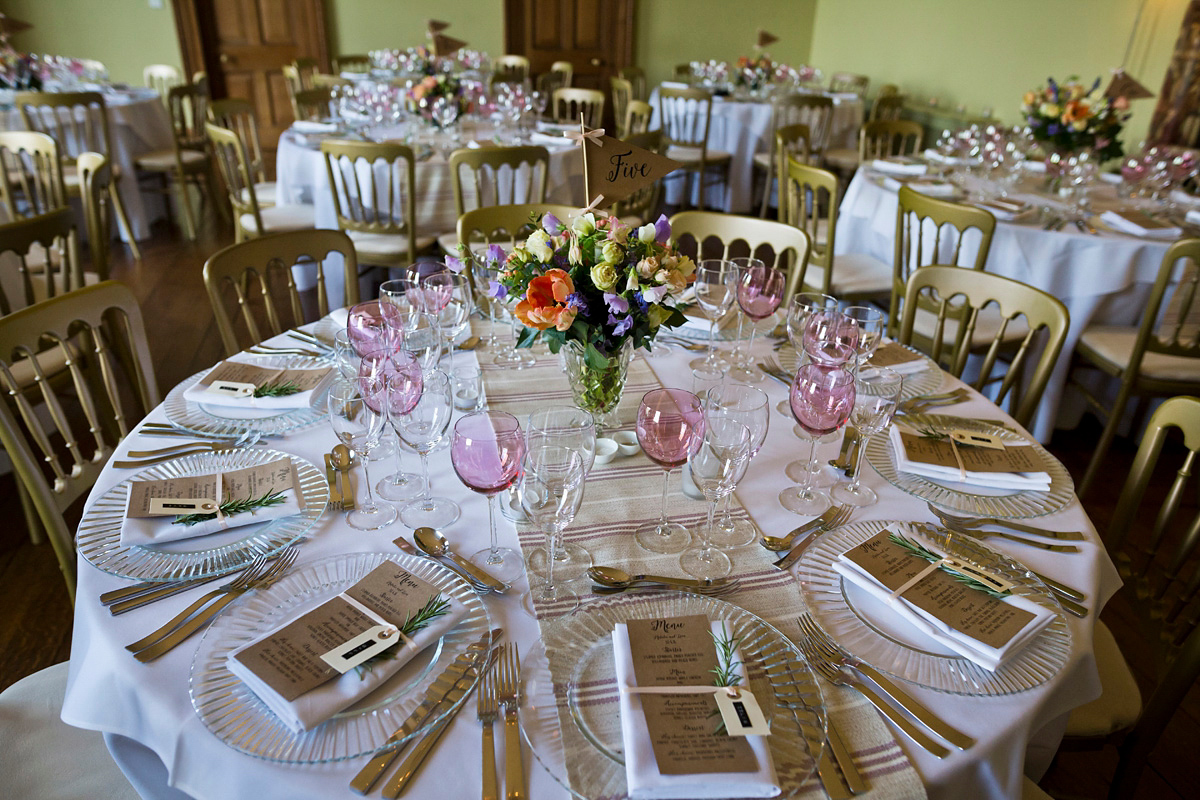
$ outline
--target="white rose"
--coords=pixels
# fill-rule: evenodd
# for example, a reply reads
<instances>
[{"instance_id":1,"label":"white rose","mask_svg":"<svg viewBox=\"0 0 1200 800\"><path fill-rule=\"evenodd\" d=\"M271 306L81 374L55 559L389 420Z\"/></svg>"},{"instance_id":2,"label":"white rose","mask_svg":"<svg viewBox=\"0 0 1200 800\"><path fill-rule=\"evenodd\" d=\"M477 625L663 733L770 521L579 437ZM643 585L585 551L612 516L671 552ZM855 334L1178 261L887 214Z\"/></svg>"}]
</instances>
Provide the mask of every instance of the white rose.
<instances>
[{"instance_id":1,"label":"white rose","mask_svg":"<svg viewBox=\"0 0 1200 800\"><path fill-rule=\"evenodd\" d=\"M540 229L530 234L525 243L525 249L535 258L542 263L546 263L550 261L553 255L553 251L550 245L550 236Z\"/></svg>"},{"instance_id":2,"label":"white rose","mask_svg":"<svg viewBox=\"0 0 1200 800\"><path fill-rule=\"evenodd\" d=\"M575 218L572 223L572 230L580 236L586 236L596 231L594 214L590 212Z\"/></svg>"},{"instance_id":3,"label":"white rose","mask_svg":"<svg viewBox=\"0 0 1200 800\"><path fill-rule=\"evenodd\" d=\"M642 226L638 230L638 237L641 242L648 244L654 242L656 237L656 232L653 224L647 224Z\"/></svg>"}]
</instances>

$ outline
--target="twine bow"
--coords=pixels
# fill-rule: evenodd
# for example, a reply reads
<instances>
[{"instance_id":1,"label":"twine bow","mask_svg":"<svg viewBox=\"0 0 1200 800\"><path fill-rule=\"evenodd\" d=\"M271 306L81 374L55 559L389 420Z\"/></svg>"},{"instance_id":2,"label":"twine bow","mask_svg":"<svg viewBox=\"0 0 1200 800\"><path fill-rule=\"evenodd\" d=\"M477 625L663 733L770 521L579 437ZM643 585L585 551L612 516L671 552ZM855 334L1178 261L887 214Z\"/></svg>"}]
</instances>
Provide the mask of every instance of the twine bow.
<instances>
[{"instance_id":1,"label":"twine bow","mask_svg":"<svg viewBox=\"0 0 1200 800\"><path fill-rule=\"evenodd\" d=\"M565 136L582 147L586 140L599 147L603 147L602 138L604 134L604 129L599 128L585 131L577 131L571 130L564 133Z\"/></svg>"},{"instance_id":2,"label":"twine bow","mask_svg":"<svg viewBox=\"0 0 1200 800\"><path fill-rule=\"evenodd\" d=\"M580 211L580 215L600 210L597 205L604 201L604 195L599 194L585 207Z\"/></svg>"}]
</instances>

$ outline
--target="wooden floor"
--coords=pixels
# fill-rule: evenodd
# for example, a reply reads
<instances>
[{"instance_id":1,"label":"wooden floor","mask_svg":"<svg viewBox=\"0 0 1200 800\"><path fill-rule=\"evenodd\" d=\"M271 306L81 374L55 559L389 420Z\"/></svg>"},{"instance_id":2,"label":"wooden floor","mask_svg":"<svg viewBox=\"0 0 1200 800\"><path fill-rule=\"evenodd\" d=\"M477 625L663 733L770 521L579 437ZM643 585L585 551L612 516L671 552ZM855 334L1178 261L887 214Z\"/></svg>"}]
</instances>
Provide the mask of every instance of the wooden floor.
<instances>
[{"instance_id":1,"label":"wooden floor","mask_svg":"<svg viewBox=\"0 0 1200 800\"><path fill-rule=\"evenodd\" d=\"M160 223L151 240L142 243L143 260L136 264L120 246L114 247L113 277L131 285L144 311L158 382L164 393L181 379L217 361L223 353L200 275L204 259L233 239L228 233L205 231L198 242L188 242ZM0 478L0 511L9 522L0 534L0 690L29 673L69 658L72 614L50 545L31 546L15 497L12 475ZM1196 753L1200 745L1200 689L1195 688L1167 730L1139 787L1138 798L1169 800L1200 797ZM1061 753L1042 784L1056 798L1103 798L1115 763L1115 751L1109 750ZM1112 450L1109 469L1100 477L1085 506L1099 530L1104 531L1135 450L1133 443L1118 441ZM1138 647L1138 631L1123 591L1102 612L1146 688L1153 684L1148 665L1135 657L1146 649ZM1058 431L1049 448L1077 478L1083 474L1100 429L1089 418L1077 431Z\"/></svg>"}]
</instances>

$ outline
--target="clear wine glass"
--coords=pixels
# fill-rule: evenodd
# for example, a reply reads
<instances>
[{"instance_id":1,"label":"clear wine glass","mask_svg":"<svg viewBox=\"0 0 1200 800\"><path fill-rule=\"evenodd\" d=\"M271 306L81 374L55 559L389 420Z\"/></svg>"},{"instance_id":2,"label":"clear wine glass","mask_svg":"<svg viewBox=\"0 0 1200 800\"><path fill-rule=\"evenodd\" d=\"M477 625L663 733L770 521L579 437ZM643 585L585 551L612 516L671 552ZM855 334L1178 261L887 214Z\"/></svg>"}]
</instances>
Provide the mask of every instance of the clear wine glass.
<instances>
[{"instance_id":1,"label":"clear wine glass","mask_svg":"<svg viewBox=\"0 0 1200 800\"><path fill-rule=\"evenodd\" d=\"M335 364L341 377L346 380L354 380L357 376L361 358L351 342L348 330L341 329L334 332L333 340L333 355Z\"/></svg>"},{"instance_id":2,"label":"clear wine glass","mask_svg":"<svg viewBox=\"0 0 1200 800\"><path fill-rule=\"evenodd\" d=\"M839 366L850 362L856 355L860 339L859 330L856 320L838 311L822 311L811 315L806 323L803 336L803 351L813 362L830 366Z\"/></svg>"},{"instance_id":3,"label":"clear wine glass","mask_svg":"<svg viewBox=\"0 0 1200 800\"><path fill-rule=\"evenodd\" d=\"M494 353L498 352L498 341L496 332L498 321L503 318L503 301L494 296L493 284L498 283L499 273L499 265L503 263L506 256L498 246L492 245L487 256L476 256L470 273L474 284L475 295L479 300L479 305L491 322L489 333L484 342L483 348Z\"/></svg>"},{"instance_id":4,"label":"clear wine glass","mask_svg":"<svg viewBox=\"0 0 1200 800\"><path fill-rule=\"evenodd\" d=\"M748 369L753 366L752 356L747 348L743 346L744 325L746 317L739 307L735 305L734 311L738 316L736 341L730 356L731 361L733 366L740 366ZM736 268L739 280L750 268L766 266L762 260L754 257L737 257L730 259Z\"/></svg>"},{"instance_id":5,"label":"clear wine glass","mask_svg":"<svg viewBox=\"0 0 1200 800\"><path fill-rule=\"evenodd\" d=\"M727 417L707 418L702 443L689 458L688 462L693 482L703 493L709 505L706 523L700 534L700 546L688 549L681 556L680 565L685 572L697 578L710 580L726 576L733 570L730 558L715 547L712 538L715 514L718 503L732 492L748 458L750 447L750 432L744 424Z\"/></svg>"},{"instance_id":6,"label":"clear wine glass","mask_svg":"<svg viewBox=\"0 0 1200 800\"><path fill-rule=\"evenodd\" d=\"M563 447L579 455L585 475L589 474L594 463L596 444L596 427L592 414L574 406L550 406L530 412L525 429L527 452L533 452L536 448L552 446ZM592 554L581 545L565 542L560 535L553 548L554 568L559 574L581 575L593 562ZM548 549L538 548L529 552L527 570L542 577L548 573Z\"/></svg>"},{"instance_id":7,"label":"clear wine glass","mask_svg":"<svg viewBox=\"0 0 1200 800\"><path fill-rule=\"evenodd\" d=\"M856 372L861 371L881 344L885 326L885 317L880 309L869 306L853 306L845 308L842 313L857 324L858 338L854 356L854 367Z\"/></svg>"},{"instance_id":8,"label":"clear wine glass","mask_svg":"<svg viewBox=\"0 0 1200 800\"><path fill-rule=\"evenodd\" d=\"M454 342L469 326L473 308L472 297L468 278L464 275L448 271L437 274L446 276L442 281L448 281L450 290L448 301L436 315L441 333L441 339L444 344L448 354L449 367L447 371L453 374L454 368Z\"/></svg>"},{"instance_id":9,"label":"clear wine glass","mask_svg":"<svg viewBox=\"0 0 1200 800\"><path fill-rule=\"evenodd\" d=\"M432 488L429 481L428 454L443 440L449 427L453 409L450 377L438 369L423 373L424 388L419 401L408 414L400 419L395 431L401 440L417 451L421 458L424 486L420 496L403 507L400 518L403 523L412 528L425 526L437 528L449 525L460 517L460 507L452 499L431 496Z\"/></svg>"},{"instance_id":10,"label":"clear wine glass","mask_svg":"<svg viewBox=\"0 0 1200 800\"><path fill-rule=\"evenodd\" d=\"M359 505L347 515L347 523L357 530L375 530L394 523L398 515L394 506L376 504L372 493L368 467L371 453L379 444L384 427L386 415L383 411L385 389L383 381L376 379L362 379L352 382L339 379L332 384L328 396L328 403L331 427L338 439L361 458L368 495L367 503Z\"/></svg>"},{"instance_id":11,"label":"clear wine glass","mask_svg":"<svg viewBox=\"0 0 1200 800\"><path fill-rule=\"evenodd\" d=\"M490 546L472 556L471 561L500 580L509 583L519 578L523 570L523 559L516 550L499 547L495 517L495 497L514 484L519 477L525 452L524 435L518 419L504 412L485 410L465 415L456 423L451 445L451 462L458 477L467 487L487 497L490 529Z\"/></svg>"},{"instance_id":12,"label":"clear wine glass","mask_svg":"<svg viewBox=\"0 0 1200 800\"><path fill-rule=\"evenodd\" d=\"M433 314L415 311L402 318L402 348L417 358L423 370L429 371L437 368L441 350L441 337L437 317Z\"/></svg>"},{"instance_id":13,"label":"clear wine glass","mask_svg":"<svg viewBox=\"0 0 1200 800\"><path fill-rule=\"evenodd\" d=\"M756 266L746 269L739 279L737 290L737 300L741 309L752 322L750 337L747 346L747 351L752 352L753 344L756 331L756 323L771 316L778 308L782 299L786 277L782 271L772 267ZM763 376L760 371L740 366L736 366L730 370L730 377L748 383L761 381Z\"/></svg>"},{"instance_id":14,"label":"clear wine glass","mask_svg":"<svg viewBox=\"0 0 1200 800\"><path fill-rule=\"evenodd\" d=\"M402 314L396 306L386 301L372 300L354 305L349 311L347 329L350 341L360 356L381 346L395 347L399 342L394 332L398 328Z\"/></svg>"},{"instance_id":15,"label":"clear wine glass","mask_svg":"<svg viewBox=\"0 0 1200 800\"><path fill-rule=\"evenodd\" d=\"M724 371L730 363L718 356L715 339L718 322L731 308L735 299L738 273L732 262L722 259L706 259L699 262L697 267L693 286L697 302L709 322L710 333L708 350L705 357L694 360L688 365L694 369L701 368Z\"/></svg>"},{"instance_id":16,"label":"clear wine glass","mask_svg":"<svg viewBox=\"0 0 1200 800\"><path fill-rule=\"evenodd\" d=\"M894 415L903 387L903 377L890 369L876 367L868 367L859 372L855 385L855 398L851 421L861 436L860 452L865 452L871 437L885 429ZM865 470L865 459L859 458L859 466L851 482L838 483L832 490L832 497L841 503L856 506L869 506L878 501L876 493L869 487L862 485L862 477Z\"/></svg>"},{"instance_id":17,"label":"clear wine glass","mask_svg":"<svg viewBox=\"0 0 1200 800\"><path fill-rule=\"evenodd\" d=\"M697 395L678 389L658 389L646 393L642 399L637 416L636 431L639 444L649 458L665 469L661 515L658 521L640 526L635 533L635 542L648 551L667 554L679 553L686 548L690 540L690 533L683 525L667 520L667 502L670 472L675 468L682 465L699 446L705 429L702 404Z\"/></svg>"},{"instance_id":18,"label":"clear wine glass","mask_svg":"<svg viewBox=\"0 0 1200 800\"><path fill-rule=\"evenodd\" d=\"M736 481L740 481L751 460L764 445L769 427L770 416L769 397L760 389L743 384L734 383L710 389L705 400L705 413L706 425L711 426L716 419L732 419L746 426L750 434L750 450ZM758 530L749 519L734 519L729 510L731 493L725 496L723 514L708 534L711 543L721 547L734 548L752 544L758 536Z\"/></svg>"},{"instance_id":19,"label":"clear wine glass","mask_svg":"<svg viewBox=\"0 0 1200 800\"><path fill-rule=\"evenodd\" d=\"M534 598L539 602L556 604L555 612L572 610L579 600L576 594L556 580L557 546L563 539L563 532L577 514L583 499L586 471L579 453L566 447L538 443L526 452L519 488L522 509L531 521L543 529L545 536L545 571L542 575L543 580L533 589ZM569 608L561 608L562 603L569 603Z\"/></svg>"},{"instance_id":20,"label":"clear wine glass","mask_svg":"<svg viewBox=\"0 0 1200 800\"><path fill-rule=\"evenodd\" d=\"M385 377L386 396L384 406L389 424L398 437L403 418L410 413L420 399L424 385L422 369L416 357L407 351L400 351L389 358L391 367ZM379 482L376 487L379 496L388 501L406 501L418 496L424 491L425 483L422 476L404 471L402 456L403 448L396 446L396 471Z\"/></svg>"},{"instance_id":21,"label":"clear wine glass","mask_svg":"<svg viewBox=\"0 0 1200 800\"><path fill-rule=\"evenodd\" d=\"M854 405L855 395L854 375L842 367L810 363L800 366L790 391L790 401L795 419L810 441L809 460L814 459L817 440L820 436L836 432L848 421ZM784 489L779 496L780 503L788 510L799 515L815 516L824 512L830 505L830 498L823 493L814 491L812 487L812 472L805 472L806 479L801 486Z\"/></svg>"},{"instance_id":22,"label":"clear wine glass","mask_svg":"<svg viewBox=\"0 0 1200 800\"><path fill-rule=\"evenodd\" d=\"M794 295L790 299L785 320L785 329L790 343L798 355L800 364L806 360L803 345L803 331L810 315L818 311L836 311L839 305L836 298L822 293L810 292L802 292ZM777 405L777 410L790 418L791 410L788 401L784 400Z\"/></svg>"}]
</instances>

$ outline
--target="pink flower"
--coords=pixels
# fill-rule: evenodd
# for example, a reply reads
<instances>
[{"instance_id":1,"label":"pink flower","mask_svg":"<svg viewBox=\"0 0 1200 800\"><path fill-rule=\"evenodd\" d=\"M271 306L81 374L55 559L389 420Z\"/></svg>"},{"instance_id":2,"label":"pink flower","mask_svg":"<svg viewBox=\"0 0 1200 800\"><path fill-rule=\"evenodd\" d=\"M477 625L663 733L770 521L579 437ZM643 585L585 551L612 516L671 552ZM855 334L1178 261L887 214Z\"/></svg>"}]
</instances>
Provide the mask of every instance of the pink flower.
<instances>
[{"instance_id":1,"label":"pink flower","mask_svg":"<svg viewBox=\"0 0 1200 800\"><path fill-rule=\"evenodd\" d=\"M577 312L566 305L568 296L575 292L575 288L569 274L563 270L555 268L531 280L527 289L525 298L518 303L514 310L515 315L526 326L539 330L544 330L553 327L560 331L567 331L573 322Z\"/></svg>"}]
</instances>

